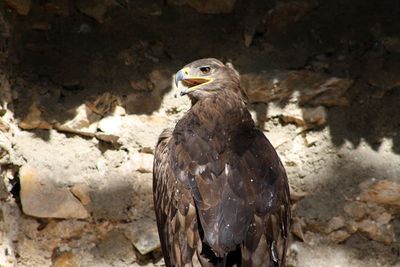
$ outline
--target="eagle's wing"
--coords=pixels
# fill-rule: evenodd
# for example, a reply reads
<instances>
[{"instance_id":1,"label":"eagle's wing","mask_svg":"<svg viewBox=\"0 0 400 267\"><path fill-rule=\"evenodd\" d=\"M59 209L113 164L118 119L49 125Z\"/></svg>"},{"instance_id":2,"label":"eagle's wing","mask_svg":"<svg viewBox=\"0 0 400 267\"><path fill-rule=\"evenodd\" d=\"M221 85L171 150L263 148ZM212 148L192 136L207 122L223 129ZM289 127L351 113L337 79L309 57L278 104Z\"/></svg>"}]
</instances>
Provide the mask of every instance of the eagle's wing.
<instances>
[{"instance_id":1,"label":"eagle's wing","mask_svg":"<svg viewBox=\"0 0 400 267\"><path fill-rule=\"evenodd\" d=\"M285 259L290 218L289 193L285 171L274 149L262 132L254 128L250 131L239 132L234 136L224 136L223 129L216 129L213 136L206 136L201 133L193 134L188 126L185 131L176 130L171 137L171 130L162 132L156 149L154 165L154 199L162 249L167 266L183 266L191 263L196 248L204 255L206 248L210 248L217 256L224 258L229 251L241 250L241 262L247 266L283 266Z\"/></svg>"},{"instance_id":2,"label":"eagle's wing","mask_svg":"<svg viewBox=\"0 0 400 267\"><path fill-rule=\"evenodd\" d=\"M153 191L156 216L162 251L165 261L166 267L179 266L185 266L192 263L192 258L199 238L195 206L189 190L176 181L171 163L170 150L171 135L172 129L166 129L160 136L156 147L153 171Z\"/></svg>"},{"instance_id":3,"label":"eagle's wing","mask_svg":"<svg viewBox=\"0 0 400 267\"><path fill-rule=\"evenodd\" d=\"M289 206L289 193L285 171L274 149L262 132L254 128L249 131L238 132L235 136L224 136L224 129L215 129L213 136L200 133L195 134L190 131L190 125L197 121L190 121L185 129L189 130L174 132L174 142L170 151L173 164L173 176L177 177L178 184L182 184L185 189L190 190L196 208L200 222L201 237L219 257L225 257L227 252L236 250L240 244L242 252L242 262L248 262L252 266L281 266L285 260L290 213ZM206 120L202 120L203 127L207 128Z\"/></svg>"},{"instance_id":4,"label":"eagle's wing","mask_svg":"<svg viewBox=\"0 0 400 267\"><path fill-rule=\"evenodd\" d=\"M284 266L288 243L290 219L290 196L286 173L284 168L275 150L268 140L261 131L255 129L255 135L252 144L245 151L240 158L241 164L241 168L236 175L249 183L248 179L250 179L250 198L248 203L256 202L254 206L255 210L252 214L251 222L247 231L242 248L242 261L245 266ZM259 177L254 180L250 177Z\"/></svg>"}]
</instances>

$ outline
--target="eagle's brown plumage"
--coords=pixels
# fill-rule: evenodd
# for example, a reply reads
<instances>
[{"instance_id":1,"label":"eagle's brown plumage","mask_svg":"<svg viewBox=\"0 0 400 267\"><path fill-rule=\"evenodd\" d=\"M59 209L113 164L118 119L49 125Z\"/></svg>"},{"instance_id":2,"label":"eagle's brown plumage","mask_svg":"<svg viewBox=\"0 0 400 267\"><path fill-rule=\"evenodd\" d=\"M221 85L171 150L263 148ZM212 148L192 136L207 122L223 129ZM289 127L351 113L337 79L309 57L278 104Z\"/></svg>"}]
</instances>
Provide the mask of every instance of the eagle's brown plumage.
<instances>
[{"instance_id":1,"label":"eagle's brown plumage","mask_svg":"<svg viewBox=\"0 0 400 267\"><path fill-rule=\"evenodd\" d=\"M225 65L216 59L203 59L191 63L177 73L176 80L191 99L193 104L191 108L178 122L173 130L167 129L161 134L155 152L153 186L156 215L163 255L167 266L191 266L198 260L202 266L284 266L288 241L290 214L288 184L284 168L273 147L261 131L257 129L246 107L240 86L238 73L229 65Z\"/></svg>"}]
</instances>

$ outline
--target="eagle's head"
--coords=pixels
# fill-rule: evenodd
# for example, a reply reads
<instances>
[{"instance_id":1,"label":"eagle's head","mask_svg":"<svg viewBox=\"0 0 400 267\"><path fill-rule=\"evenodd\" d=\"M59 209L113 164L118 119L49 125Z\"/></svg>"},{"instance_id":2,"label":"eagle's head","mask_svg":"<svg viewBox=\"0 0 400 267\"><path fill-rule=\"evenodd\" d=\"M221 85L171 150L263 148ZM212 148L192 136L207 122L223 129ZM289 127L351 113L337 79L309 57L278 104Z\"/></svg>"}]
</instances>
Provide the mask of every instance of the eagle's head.
<instances>
[{"instance_id":1,"label":"eagle's head","mask_svg":"<svg viewBox=\"0 0 400 267\"><path fill-rule=\"evenodd\" d=\"M240 93L240 81L238 72L233 67L231 63L224 64L219 60L211 58L197 60L187 65L175 74L175 84L181 91L181 95L187 95L191 98L192 102L220 92L224 90L234 90Z\"/></svg>"}]
</instances>

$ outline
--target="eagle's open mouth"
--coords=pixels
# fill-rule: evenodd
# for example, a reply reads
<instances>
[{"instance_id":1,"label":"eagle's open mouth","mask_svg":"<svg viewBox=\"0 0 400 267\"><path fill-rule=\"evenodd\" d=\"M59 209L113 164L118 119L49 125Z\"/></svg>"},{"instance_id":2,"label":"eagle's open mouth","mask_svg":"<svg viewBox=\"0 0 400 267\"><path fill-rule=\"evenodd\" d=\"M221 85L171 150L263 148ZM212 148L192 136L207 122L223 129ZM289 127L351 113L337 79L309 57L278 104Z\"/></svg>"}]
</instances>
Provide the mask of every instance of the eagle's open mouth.
<instances>
[{"instance_id":1,"label":"eagle's open mouth","mask_svg":"<svg viewBox=\"0 0 400 267\"><path fill-rule=\"evenodd\" d=\"M194 87L207 82L211 80L204 78L190 78L188 79L182 79L181 81L183 85L189 88Z\"/></svg>"}]
</instances>

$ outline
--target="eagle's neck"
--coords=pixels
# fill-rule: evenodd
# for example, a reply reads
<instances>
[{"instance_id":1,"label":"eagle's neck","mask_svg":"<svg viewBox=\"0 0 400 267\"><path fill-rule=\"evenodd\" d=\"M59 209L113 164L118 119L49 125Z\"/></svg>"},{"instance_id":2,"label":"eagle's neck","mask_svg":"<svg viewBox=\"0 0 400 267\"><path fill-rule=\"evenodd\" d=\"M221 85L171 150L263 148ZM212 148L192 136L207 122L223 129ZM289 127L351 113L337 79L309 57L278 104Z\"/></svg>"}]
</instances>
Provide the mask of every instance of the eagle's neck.
<instances>
[{"instance_id":1,"label":"eagle's neck","mask_svg":"<svg viewBox=\"0 0 400 267\"><path fill-rule=\"evenodd\" d=\"M255 127L254 121L253 121L244 101L241 95L235 91L229 90L222 90L220 92L205 98L198 100L178 123L175 130L176 132L185 131L185 132L189 131L204 138L215 136L227 137L236 135L240 132L252 131Z\"/></svg>"}]
</instances>

